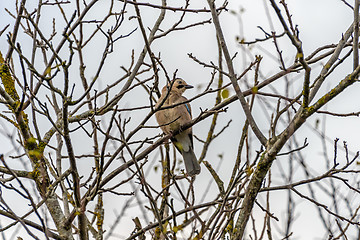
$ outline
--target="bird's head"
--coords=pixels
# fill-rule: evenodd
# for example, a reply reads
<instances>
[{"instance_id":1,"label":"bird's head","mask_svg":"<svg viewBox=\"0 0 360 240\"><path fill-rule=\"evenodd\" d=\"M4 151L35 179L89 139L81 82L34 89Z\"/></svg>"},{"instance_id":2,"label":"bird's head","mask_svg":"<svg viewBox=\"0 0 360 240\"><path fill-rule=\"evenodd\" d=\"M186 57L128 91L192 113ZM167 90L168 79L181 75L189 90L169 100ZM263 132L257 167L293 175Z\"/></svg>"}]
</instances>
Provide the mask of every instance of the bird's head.
<instances>
[{"instance_id":1,"label":"bird's head","mask_svg":"<svg viewBox=\"0 0 360 240\"><path fill-rule=\"evenodd\" d=\"M185 91L187 89L193 88L193 86L186 83L183 79L179 78L176 78L165 86L162 91L165 92L169 89L171 88L171 92L180 94L181 96Z\"/></svg>"}]
</instances>

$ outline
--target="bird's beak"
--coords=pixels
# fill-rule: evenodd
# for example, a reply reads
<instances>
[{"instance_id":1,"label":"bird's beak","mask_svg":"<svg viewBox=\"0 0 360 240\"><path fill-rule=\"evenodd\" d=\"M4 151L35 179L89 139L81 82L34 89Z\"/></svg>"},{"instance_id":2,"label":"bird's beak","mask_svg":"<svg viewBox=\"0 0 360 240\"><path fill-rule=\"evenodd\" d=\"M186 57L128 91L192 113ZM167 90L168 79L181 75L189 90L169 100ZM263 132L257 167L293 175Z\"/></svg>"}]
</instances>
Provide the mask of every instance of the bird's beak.
<instances>
[{"instance_id":1,"label":"bird's beak","mask_svg":"<svg viewBox=\"0 0 360 240\"><path fill-rule=\"evenodd\" d=\"M185 85L185 89L189 89L194 88L192 85Z\"/></svg>"}]
</instances>

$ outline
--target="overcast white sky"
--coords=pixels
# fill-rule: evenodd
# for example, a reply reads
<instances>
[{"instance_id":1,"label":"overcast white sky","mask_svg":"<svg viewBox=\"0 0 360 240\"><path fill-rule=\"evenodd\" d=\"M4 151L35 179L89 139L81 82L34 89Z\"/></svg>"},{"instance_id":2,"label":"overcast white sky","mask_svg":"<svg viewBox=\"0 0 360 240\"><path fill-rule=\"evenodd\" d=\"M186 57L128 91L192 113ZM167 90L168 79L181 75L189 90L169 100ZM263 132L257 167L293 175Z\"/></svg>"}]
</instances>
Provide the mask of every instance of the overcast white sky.
<instances>
[{"instance_id":1,"label":"overcast white sky","mask_svg":"<svg viewBox=\"0 0 360 240\"><path fill-rule=\"evenodd\" d=\"M204 62L217 61L217 50L213 24L194 28L185 32L174 33L152 45L152 49L155 54L160 52L164 65L171 76L178 69L178 76L184 78L189 84L200 86L207 83L210 78L210 70L202 67L190 59L187 54L192 53ZM341 0L287 0L288 5L293 17L293 22L298 25L305 55L310 53L322 45L336 43L352 22L353 12ZM220 16L231 54L239 53L234 64L239 74L256 54L262 55L262 76L267 78L278 71L278 63L262 49L254 47L251 55L246 57L244 63L243 53L234 38L239 35L247 41L265 37L258 25L268 32L275 30L278 34L283 32L270 7L274 28L268 23L263 0L240 0L230 2L228 9L237 12L242 9L240 24L238 17L230 13L225 13ZM214 141L206 159L215 167L219 161L218 154L224 154L224 161L219 170L220 176L226 181L236 155L239 138L239 133L243 126L244 119L239 103L234 103L230 106L228 114L221 115L217 131L226 124L229 119L234 119L229 128L224 132L225 136ZM135 59L143 47L143 40L138 30L133 35L118 42L117 51L109 56L104 70L100 77L102 87L118 79L123 74L120 69L121 65L128 66L132 48L135 49ZM359 120L355 118L342 119L327 117L327 133L330 140L340 137L340 142L347 141L351 150L355 152L360 149L359 132ZM296 209L298 219L293 227L294 239L324 239L324 234L320 231L321 223L312 221L315 209L307 202L298 199L299 203ZM322 157L320 142L312 129L304 125L297 135L300 142L307 136L310 145L304 152L304 156L315 163L311 166L315 171L322 172L324 164ZM358 98L359 87L355 86L334 101L328 109L337 112L354 112L360 110L360 102ZM93 75L99 61L93 61L101 56L104 47L103 38L90 46L91 50L86 56L88 76ZM272 204L272 210L279 219L285 214L284 206L286 194L274 192L270 196L275 199ZM330 89L338 81L351 71L352 67L351 61L347 61L346 66L336 72L318 95ZM4 10L5 7L13 11L13 1L0 0L0 30L10 22L13 27L13 21ZM192 104L193 116L197 116L201 109L210 108L214 102L213 95L195 100ZM125 200L119 198L105 199L105 203L114 208L106 211L108 227L111 222L113 211L118 213L123 206ZM293 61L295 48L290 45L288 39L279 40L280 46L284 52L286 62L289 66ZM195 188L201 197L210 176L204 166L202 172L196 179ZM126 235L133 226L131 219L139 213L131 209L126 213L127 221L121 222L121 229L118 235ZM120 104L128 107L137 106L143 103L147 103L149 99L141 99L142 94L141 90L136 98L127 95ZM202 139L206 136L210 120L209 118L193 128L194 134ZM159 12L154 13L141 8L145 25L151 27ZM76 149L77 154L92 152L92 148L87 148L82 135L73 135L74 143L82 143L83 147ZM8 139L1 135L0 146L0 153L4 153L8 156L16 153L10 151ZM107 6L106 1L100 1L88 17L88 20L99 15ZM267 131L267 121L262 121L265 114L261 111L255 111L254 116L262 130ZM59 12L43 11L44 20L41 24L48 25L51 32L51 18ZM211 15L203 14L189 14L185 21L191 22L195 19L207 20ZM124 25L121 33L126 34L137 26L137 22L133 20ZM4 55L7 51L6 35L0 36L0 50ZM180 14L168 12L167 21L163 24L169 26ZM124 116L141 119L144 115L144 111L125 113ZM23 40L22 45L24 52L29 51L32 43ZM275 52L273 44L269 42L263 45L266 51ZM206 1L197 1L193 8L201 8L207 5ZM195 89L184 94L189 98L196 95L200 89ZM196 155L200 155L201 145L195 140ZM160 180L155 172L151 172L148 178ZM306 125L313 126L317 117L312 117ZM273 175L279 174L276 163L273 168ZM87 172L91 166L84 164L82 171ZM320 65L314 69L313 77L319 71ZM169 5L176 6L177 1L168 1ZM143 139L144 135L135 135L135 139ZM22 33L18 40L26 39ZM263 220L259 210L259 223ZM149 124L156 125L155 118ZM129 127L136 125L138 121L134 121ZM328 150L331 157L332 150L330 146ZM283 226L284 222L280 221L278 226ZM1 119L0 130L4 126ZM45 126L42 133L47 132ZM166 79L161 79L163 85ZM255 207L255 217L258 211ZM298 174L294 178L303 176ZM260 202L263 197L260 193ZM256 156L254 151L251 156ZM58 29L61 32L63 26ZM60 18L56 19L61 23ZM100 84L96 87L101 88Z\"/></svg>"}]
</instances>

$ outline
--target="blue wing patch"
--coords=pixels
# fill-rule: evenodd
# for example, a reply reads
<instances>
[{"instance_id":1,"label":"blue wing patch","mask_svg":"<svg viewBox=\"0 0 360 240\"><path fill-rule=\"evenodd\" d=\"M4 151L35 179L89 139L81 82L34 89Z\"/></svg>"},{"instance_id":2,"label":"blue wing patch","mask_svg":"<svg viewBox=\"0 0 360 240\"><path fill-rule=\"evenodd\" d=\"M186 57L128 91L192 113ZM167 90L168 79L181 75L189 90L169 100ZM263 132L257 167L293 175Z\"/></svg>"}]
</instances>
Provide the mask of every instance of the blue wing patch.
<instances>
[{"instance_id":1,"label":"blue wing patch","mask_svg":"<svg viewBox=\"0 0 360 240\"><path fill-rule=\"evenodd\" d=\"M191 116L191 111L188 103L186 103L185 106L190 116Z\"/></svg>"}]
</instances>

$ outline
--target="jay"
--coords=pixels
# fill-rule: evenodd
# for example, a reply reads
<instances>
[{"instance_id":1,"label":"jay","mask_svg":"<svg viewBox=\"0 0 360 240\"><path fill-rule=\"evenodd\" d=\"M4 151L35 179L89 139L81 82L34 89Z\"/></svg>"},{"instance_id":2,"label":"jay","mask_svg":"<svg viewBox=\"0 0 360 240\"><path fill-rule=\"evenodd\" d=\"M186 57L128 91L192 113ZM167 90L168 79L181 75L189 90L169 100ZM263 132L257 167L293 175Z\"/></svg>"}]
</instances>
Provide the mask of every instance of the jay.
<instances>
[{"instance_id":1,"label":"jay","mask_svg":"<svg viewBox=\"0 0 360 240\"><path fill-rule=\"evenodd\" d=\"M185 91L187 89L193 88L193 86L187 84L183 79L177 78L170 82L170 83L163 87L161 95L155 106L161 108L155 114L157 121L160 127L165 134L169 134L175 131L181 130L181 127L185 124L191 121L192 117L191 112L191 108L189 103L185 103L161 110L162 107L172 106L188 100L182 95ZM189 176L194 176L200 173L200 169L201 169L193 150L193 142L192 129L189 128L172 137L171 140L176 148L181 154L184 160L186 171Z\"/></svg>"}]
</instances>

